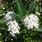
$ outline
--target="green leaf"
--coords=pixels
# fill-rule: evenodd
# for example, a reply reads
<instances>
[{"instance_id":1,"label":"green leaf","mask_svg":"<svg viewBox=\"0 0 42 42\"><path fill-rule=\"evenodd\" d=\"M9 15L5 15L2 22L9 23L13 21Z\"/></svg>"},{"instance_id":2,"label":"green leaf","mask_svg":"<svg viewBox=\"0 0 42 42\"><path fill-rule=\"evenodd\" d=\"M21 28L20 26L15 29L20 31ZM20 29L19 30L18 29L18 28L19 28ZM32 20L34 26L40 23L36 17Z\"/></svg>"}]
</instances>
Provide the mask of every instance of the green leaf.
<instances>
[{"instance_id":1,"label":"green leaf","mask_svg":"<svg viewBox=\"0 0 42 42\"><path fill-rule=\"evenodd\" d=\"M35 28L37 29L32 29L39 32L42 32L42 28Z\"/></svg>"},{"instance_id":2,"label":"green leaf","mask_svg":"<svg viewBox=\"0 0 42 42\"><path fill-rule=\"evenodd\" d=\"M35 7L36 5L36 1L34 0L30 5L28 9L28 12L31 13Z\"/></svg>"},{"instance_id":3,"label":"green leaf","mask_svg":"<svg viewBox=\"0 0 42 42\"><path fill-rule=\"evenodd\" d=\"M3 35L1 33L0 40L2 42L4 42L3 37Z\"/></svg>"},{"instance_id":4,"label":"green leaf","mask_svg":"<svg viewBox=\"0 0 42 42\"><path fill-rule=\"evenodd\" d=\"M3 24L4 23L4 19L0 19L0 24Z\"/></svg>"},{"instance_id":5,"label":"green leaf","mask_svg":"<svg viewBox=\"0 0 42 42\"><path fill-rule=\"evenodd\" d=\"M28 31L28 32L30 36L34 36L34 35L38 34L38 32L32 29Z\"/></svg>"},{"instance_id":6,"label":"green leaf","mask_svg":"<svg viewBox=\"0 0 42 42\"><path fill-rule=\"evenodd\" d=\"M25 8L24 8L22 3L21 0L16 0L16 10L17 16L21 19L25 14L26 13Z\"/></svg>"}]
</instances>

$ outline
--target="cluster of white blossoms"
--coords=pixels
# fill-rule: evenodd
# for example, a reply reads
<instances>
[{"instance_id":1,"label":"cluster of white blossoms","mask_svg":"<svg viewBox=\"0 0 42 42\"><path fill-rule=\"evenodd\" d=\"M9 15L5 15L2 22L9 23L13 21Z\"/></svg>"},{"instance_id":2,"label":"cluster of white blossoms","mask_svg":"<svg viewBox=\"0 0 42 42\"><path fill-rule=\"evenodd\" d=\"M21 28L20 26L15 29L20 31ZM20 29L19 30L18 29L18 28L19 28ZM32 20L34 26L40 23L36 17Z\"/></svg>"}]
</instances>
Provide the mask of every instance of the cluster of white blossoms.
<instances>
[{"instance_id":1,"label":"cluster of white blossoms","mask_svg":"<svg viewBox=\"0 0 42 42\"><path fill-rule=\"evenodd\" d=\"M6 24L8 27L8 31L10 31L10 33L14 38L15 34L19 34L20 32L19 33L20 28L17 21L14 19L12 22L12 17L13 17L15 13L13 12L8 12L5 16L6 21L5 19Z\"/></svg>"},{"instance_id":2,"label":"cluster of white blossoms","mask_svg":"<svg viewBox=\"0 0 42 42\"><path fill-rule=\"evenodd\" d=\"M38 20L39 22L39 18L35 15L33 14L29 14L31 15L27 16L23 19L23 23L28 29L29 31L29 29L38 28L39 27Z\"/></svg>"},{"instance_id":3,"label":"cluster of white blossoms","mask_svg":"<svg viewBox=\"0 0 42 42\"><path fill-rule=\"evenodd\" d=\"M16 21L15 19L14 21L10 21L6 24L8 24L8 31L10 31L10 33L12 36L16 36L15 35L17 32L19 35L20 31L19 33L20 28L17 22Z\"/></svg>"}]
</instances>

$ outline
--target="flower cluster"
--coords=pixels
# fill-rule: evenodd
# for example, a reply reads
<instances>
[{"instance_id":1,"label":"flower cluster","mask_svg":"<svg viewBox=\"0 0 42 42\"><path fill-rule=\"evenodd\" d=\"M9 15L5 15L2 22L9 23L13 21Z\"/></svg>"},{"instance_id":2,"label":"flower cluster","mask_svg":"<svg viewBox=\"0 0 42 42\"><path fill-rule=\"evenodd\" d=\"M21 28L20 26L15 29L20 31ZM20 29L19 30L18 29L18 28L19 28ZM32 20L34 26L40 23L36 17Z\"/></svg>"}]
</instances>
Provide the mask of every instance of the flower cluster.
<instances>
[{"instance_id":1,"label":"flower cluster","mask_svg":"<svg viewBox=\"0 0 42 42\"><path fill-rule=\"evenodd\" d=\"M8 31L10 31L10 34L13 36L15 36L16 33L21 33L19 32L20 28L17 22L16 21L15 19L14 21L10 21L6 24L8 24Z\"/></svg>"},{"instance_id":2,"label":"flower cluster","mask_svg":"<svg viewBox=\"0 0 42 42\"><path fill-rule=\"evenodd\" d=\"M12 17L16 14L13 12L8 12L5 16L6 21L5 19L6 24L8 27L8 31L10 31L10 33L14 38L15 34L19 34L20 32L19 33L20 28L17 21L14 19L12 22Z\"/></svg>"},{"instance_id":3,"label":"flower cluster","mask_svg":"<svg viewBox=\"0 0 42 42\"><path fill-rule=\"evenodd\" d=\"M39 20L39 19L36 15L32 14L30 15L25 17L23 21L23 25L24 23L25 25L28 29L38 28L39 26L38 22Z\"/></svg>"}]
</instances>

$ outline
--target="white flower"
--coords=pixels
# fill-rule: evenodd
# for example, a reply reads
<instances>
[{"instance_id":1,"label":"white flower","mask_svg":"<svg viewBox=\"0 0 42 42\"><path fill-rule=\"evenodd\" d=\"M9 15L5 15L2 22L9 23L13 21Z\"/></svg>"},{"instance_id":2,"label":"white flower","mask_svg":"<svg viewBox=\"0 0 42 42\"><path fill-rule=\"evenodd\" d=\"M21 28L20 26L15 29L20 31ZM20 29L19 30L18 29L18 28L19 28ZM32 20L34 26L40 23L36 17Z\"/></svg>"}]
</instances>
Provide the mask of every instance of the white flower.
<instances>
[{"instance_id":1,"label":"white flower","mask_svg":"<svg viewBox=\"0 0 42 42\"><path fill-rule=\"evenodd\" d=\"M1 40L0 42L2 42Z\"/></svg>"},{"instance_id":2,"label":"white flower","mask_svg":"<svg viewBox=\"0 0 42 42\"><path fill-rule=\"evenodd\" d=\"M19 33L20 27L21 26L19 26L17 21L14 19L12 22L12 20L14 13L15 12L8 12L5 16L6 21L5 19L6 23L7 27L8 25L8 31L10 31L10 33L14 38L15 34L19 34L20 32ZM10 21L10 19L11 19L11 20Z\"/></svg>"},{"instance_id":3,"label":"white flower","mask_svg":"<svg viewBox=\"0 0 42 42\"><path fill-rule=\"evenodd\" d=\"M20 31L19 33L20 28L17 22L15 20L13 21L9 21L8 30L9 32L10 30L10 34L13 36L15 36L16 33L18 33L19 35Z\"/></svg>"},{"instance_id":4,"label":"white flower","mask_svg":"<svg viewBox=\"0 0 42 42\"><path fill-rule=\"evenodd\" d=\"M10 40L13 41L13 39Z\"/></svg>"},{"instance_id":5,"label":"white flower","mask_svg":"<svg viewBox=\"0 0 42 42\"><path fill-rule=\"evenodd\" d=\"M3 9L5 9L4 6Z\"/></svg>"},{"instance_id":6,"label":"white flower","mask_svg":"<svg viewBox=\"0 0 42 42\"><path fill-rule=\"evenodd\" d=\"M39 0L37 0L35 1L39 2Z\"/></svg>"},{"instance_id":7,"label":"white flower","mask_svg":"<svg viewBox=\"0 0 42 42\"><path fill-rule=\"evenodd\" d=\"M40 15L40 13L38 12L35 13L38 15Z\"/></svg>"},{"instance_id":8,"label":"white flower","mask_svg":"<svg viewBox=\"0 0 42 42\"><path fill-rule=\"evenodd\" d=\"M1 37L1 32L0 35Z\"/></svg>"},{"instance_id":9,"label":"white flower","mask_svg":"<svg viewBox=\"0 0 42 42\"><path fill-rule=\"evenodd\" d=\"M2 14L5 15L5 14L6 13Z\"/></svg>"},{"instance_id":10,"label":"white flower","mask_svg":"<svg viewBox=\"0 0 42 42\"><path fill-rule=\"evenodd\" d=\"M39 19L36 15L32 14L30 15L25 17L25 19L23 19L23 24L29 29L38 28L39 26L38 22L39 20Z\"/></svg>"}]
</instances>

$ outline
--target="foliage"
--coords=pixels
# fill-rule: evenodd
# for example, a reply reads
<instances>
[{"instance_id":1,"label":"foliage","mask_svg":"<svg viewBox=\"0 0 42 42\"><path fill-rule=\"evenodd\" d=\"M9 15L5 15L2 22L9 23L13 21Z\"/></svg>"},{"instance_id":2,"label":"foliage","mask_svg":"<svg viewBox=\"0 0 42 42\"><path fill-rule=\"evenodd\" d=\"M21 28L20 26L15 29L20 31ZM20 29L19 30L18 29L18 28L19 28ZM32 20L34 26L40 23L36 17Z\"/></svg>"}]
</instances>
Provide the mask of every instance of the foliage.
<instances>
[{"instance_id":1,"label":"foliage","mask_svg":"<svg viewBox=\"0 0 42 42\"><path fill-rule=\"evenodd\" d=\"M42 42L42 40L41 38L40 40L39 33L42 32L42 9L41 11L42 7L41 8L42 5L39 1L35 0L4 0L3 4L1 5L0 6L0 33L3 35L0 35L0 41L4 42L15 42L13 41L18 42ZM10 10L15 12L16 13L16 17L15 18L18 22L19 23L21 28L19 36L18 34L17 37L12 37L7 30L7 25L6 27L4 20L5 22L4 18L5 14L3 14L8 12L6 11L10 11ZM39 17L40 21L38 22L40 22L40 26L39 29L27 30L27 28L22 24L21 19L24 18L25 15L29 15L30 13L34 13L34 15L37 11L38 13L39 11L40 15L35 14ZM12 39L14 40L11 40ZM5 41L5 40L6 40L7 41Z\"/></svg>"}]
</instances>

